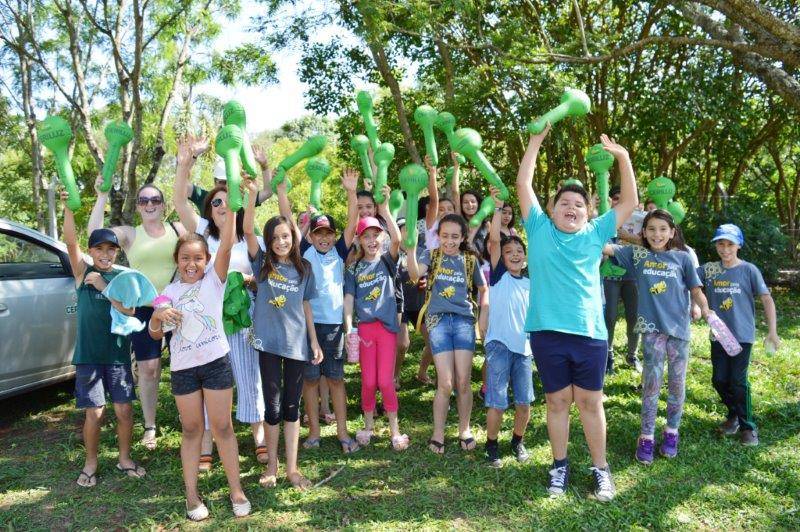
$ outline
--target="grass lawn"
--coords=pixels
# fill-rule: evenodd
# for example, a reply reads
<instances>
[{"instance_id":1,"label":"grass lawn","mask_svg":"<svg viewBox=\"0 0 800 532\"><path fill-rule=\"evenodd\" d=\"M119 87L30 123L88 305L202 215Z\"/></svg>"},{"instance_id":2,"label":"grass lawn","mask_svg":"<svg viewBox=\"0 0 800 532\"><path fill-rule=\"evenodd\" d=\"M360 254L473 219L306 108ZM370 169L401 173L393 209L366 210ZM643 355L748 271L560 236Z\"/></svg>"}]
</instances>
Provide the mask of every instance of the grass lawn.
<instances>
[{"instance_id":1,"label":"grass lawn","mask_svg":"<svg viewBox=\"0 0 800 532\"><path fill-rule=\"evenodd\" d=\"M0 402L0 527L7 529L216 528L269 528L450 529L544 528L549 529L689 528L700 529L800 529L800 309L797 305L798 294L776 290L780 336L785 340L779 354L768 358L759 342L754 348L750 375L761 446L745 449L736 438L723 439L714 433L725 412L710 383L711 370L706 327L695 324L680 453L674 461L659 458L648 468L633 460L639 425L640 400L635 390L639 375L626 368L606 380L609 459L619 494L614 502L606 505L586 498L590 490L589 457L575 411L570 446L572 477L569 494L559 499L548 499L544 484L551 458L545 430L545 410L539 385L526 440L533 459L523 466L508 456L512 414L506 415L500 448L505 455L502 470L489 469L483 462L485 410L477 397L482 357L475 357L473 427L480 449L468 454L457 449L455 405L451 408L446 454L437 458L424 445L431 432L431 406L434 390L413 380L420 344L416 341L404 368L400 404L401 428L411 436L412 447L402 454L391 451L385 420L379 420L374 445L347 458L341 454L333 426L324 427L321 449L300 452L301 469L315 483L342 468L337 475L320 487L307 492L294 491L284 480L267 492L256 484L262 469L256 462L248 426L238 424L243 483L255 511L248 519L233 520L223 470L216 456L214 470L201 477L200 486L213 518L198 526L186 521L179 454L180 426L165 371L161 386L159 449L149 454L136 442L134 456L149 472L145 480L124 479L115 469L115 434L111 422L103 428L98 486L90 490L77 487L74 481L82 466L81 413L74 408L69 384ZM361 426L357 366L348 366L349 426L353 432ZM624 343L624 324L617 327L617 348ZM133 432L136 441L142 436L140 423ZM662 400L658 431L663 423L664 404Z\"/></svg>"}]
</instances>

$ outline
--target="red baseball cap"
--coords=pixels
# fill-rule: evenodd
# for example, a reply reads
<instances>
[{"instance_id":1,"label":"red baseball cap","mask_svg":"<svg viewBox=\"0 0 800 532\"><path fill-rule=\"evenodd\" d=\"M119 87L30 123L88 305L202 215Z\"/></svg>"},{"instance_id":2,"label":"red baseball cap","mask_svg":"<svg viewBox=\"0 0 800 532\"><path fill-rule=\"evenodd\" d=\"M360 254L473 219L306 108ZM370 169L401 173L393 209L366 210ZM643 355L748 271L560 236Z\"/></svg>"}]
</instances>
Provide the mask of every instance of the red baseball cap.
<instances>
[{"instance_id":1,"label":"red baseball cap","mask_svg":"<svg viewBox=\"0 0 800 532\"><path fill-rule=\"evenodd\" d=\"M384 230L378 219L374 217L368 216L360 219L357 226L356 233L359 237L366 229L372 228L376 228L382 231Z\"/></svg>"}]
</instances>

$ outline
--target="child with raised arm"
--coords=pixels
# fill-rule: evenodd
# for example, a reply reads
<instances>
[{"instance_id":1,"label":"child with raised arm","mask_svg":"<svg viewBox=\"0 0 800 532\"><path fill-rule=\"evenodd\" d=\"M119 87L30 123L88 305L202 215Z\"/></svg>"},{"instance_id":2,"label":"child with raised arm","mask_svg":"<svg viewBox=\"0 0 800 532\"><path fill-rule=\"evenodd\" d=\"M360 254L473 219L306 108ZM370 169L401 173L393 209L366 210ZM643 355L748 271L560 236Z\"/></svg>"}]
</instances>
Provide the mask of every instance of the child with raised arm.
<instances>
[{"instance_id":1,"label":"child with raised arm","mask_svg":"<svg viewBox=\"0 0 800 532\"><path fill-rule=\"evenodd\" d=\"M755 265L739 258L738 253L744 243L744 236L740 228L733 224L723 224L717 228L713 239L720 261L707 263L697 270L703 283L710 307L728 327L742 347L742 351L734 356L729 356L718 341L711 340L712 383L727 409L726 420L717 428L722 435L733 435L740 430L742 445L754 446L759 444L757 429L753 415L748 372L752 347L755 340L755 313L754 298L759 297L763 305L768 329L765 345L766 350L777 350L781 342L777 333L777 320L775 304L759 270Z\"/></svg>"},{"instance_id":2,"label":"child with raised arm","mask_svg":"<svg viewBox=\"0 0 800 532\"><path fill-rule=\"evenodd\" d=\"M474 317L476 306L471 297L472 287L477 287L482 307L489 305L488 292L484 278L477 264L477 258L468 243L468 233L466 221L459 215L450 213L440 220L438 231L440 245L438 249L426 251L418 263L415 245L406 249L409 276L414 282L428 272L426 301L421 312L424 316L437 375L437 388L433 405L434 430L428 444L429 449L436 454L443 454L445 446L445 427L451 392L455 386L457 390L457 405L459 420L459 438L461 449L465 451L473 450L476 445L470 426L472 404L471 375L476 338Z\"/></svg>"},{"instance_id":3,"label":"child with raised arm","mask_svg":"<svg viewBox=\"0 0 800 532\"><path fill-rule=\"evenodd\" d=\"M223 326L223 300L231 254L236 238L235 216L227 215L220 230L219 245L212 265L207 239L196 233L187 233L180 237L173 253L179 280L168 285L162 293L173 303L155 310L148 325L150 334L156 341L164 337L163 327L165 323L175 327L170 343L171 357L171 386L182 425L181 458L186 495L186 516L193 521L207 519L209 512L198 492L197 484L201 450L201 442L205 426L204 409L227 477L233 511L236 518L250 514L251 506L242 489L240 481L238 447L231 416L234 381L229 353L230 348Z\"/></svg>"},{"instance_id":4,"label":"child with raised arm","mask_svg":"<svg viewBox=\"0 0 800 532\"><path fill-rule=\"evenodd\" d=\"M549 473L548 491L553 497L565 494L568 486L569 472L567 453L571 403L577 403L593 464L590 469L594 482L593 497L601 501L612 501L616 492L606 457L606 428L602 394L607 354L607 333L603 318L601 283L599 269L603 246L630 215L638 202L634 173L627 150L606 136L600 136L604 148L614 156L619 166L621 178L620 203L602 216L589 220L590 199L581 186L565 185L555 196L552 220L542 209L532 188L532 180L540 147L550 128L549 124L541 134L532 135L518 173L516 186L528 240L528 262L536 272L530 272L530 299L526 320L526 331L531 332L531 348L546 396L548 433L554 461Z\"/></svg>"},{"instance_id":5,"label":"child with raised arm","mask_svg":"<svg viewBox=\"0 0 800 532\"><path fill-rule=\"evenodd\" d=\"M266 250L262 250L254 231L255 194L250 194L244 221L244 232L257 284L257 291L254 315L254 346L259 352L259 363L266 410L268 461L265 472L259 482L263 487L275 487L277 480L280 424L283 420L286 461L286 475L291 484L302 490L312 485L300 472L297 463L300 424L299 419L299 405L302 393L304 369L307 363L320 364L323 360L323 353L317 339L310 301L316 295L315 280L312 267L300 254L300 234L291 217L276 216L268 220L263 231ZM291 212L286 192L286 182L276 187L281 212Z\"/></svg>"},{"instance_id":6,"label":"child with raised arm","mask_svg":"<svg viewBox=\"0 0 800 532\"><path fill-rule=\"evenodd\" d=\"M676 240L676 226L672 217L667 211L657 209L644 216L642 235L643 246L608 245L603 253L613 256L615 262L633 274L636 280L638 292L636 332L642 333L643 356L641 430L636 451L636 459L643 464L651 464L654 457L655 440L654 436L659 396L666 362L668 376L667 423L659 451L665 458L677 457L679 437L678 431L683 410L689 352L690 326L689 298L700 307L703 318L707 317L710 311L694 266L688 253L678 248Z\"/></svg>"},{"instance_id":7,"label":"child with raised arm","mask_svg":"<svg viewBox=\"0 0 800 532\"><path fill-rule=\"evenodd\" d=\"M494 306L485 308L480 318L485 348L487 426L486 457L488 464L493 467L501 467L498 439L503 413L508 407L508 386L512 386L515 405L514 425L511 443L511 450L519 463L529 460L529 454L524 445L523 440L530 416L530 405L533 399L532 366L532 354L525 328L525 315L529 298L529 282L523 275L526 264L526 247L517 235L501 237L504 217L504 202L498 198L499 191L492 186L491 191L496 207L490 226L489 241L491 271L489 283Z\"/></svg>"},{"instance_id":8,"label":"child with raised arm","mask_svg":"<svg viewBox=\"0 0 800 532\"><path fill-rule=\"evenodd\" d=\"M368 445L374 432L374 413L376 406L376 391L380 390L389 423L392 447L400 452L409 446L409 437L400 432L398 420L399 405L394 385L394 373L399 325L396 297L396 282L400 235L398 227L388 211L389 186L384 188L384 203L379 206L379 212L388 223L385 231L376 218L369 216L359 219L356 231L360 246L355 261L345 272L344 322L347 335L357 334L362 381L361 396L365 427L356 435L359 445ZM354 310L358 319L358 329L356 334L352 327ZM384 239L390 239L388 252L383 253Z\"/></svg>"},{"instance_id":9,"label":"child with raised arm","mask_svg":"<svg viewBox=\"0 0 800 532\"><path fill-rule=\"evenodd\" d=\"M110 281L122 271L115 263L120 246L115 233L109 229L101 228L91 232L88 242L92 264L86 263L78 243L73 212L65 207L62 235L66 245L77 294L77 335L72 364L76 366L75 385L76 407L85 410L85 419L83 427L83 439L86 453L84 465L76 481L80 487L93 488L97 482L99 438L107 396L111 398L117 422L117 433L119 452L117 470L130 477L140 478L145 476L145 470L131 459L130 453L133 418L131 402L135 399L134 382L131 367L129 338L111 334L111 305L124 314L133 315L133 309L126 309L117 301L107 299L102 292ZM61 193L61 199L66 202L68 195L65 191Z\"/></svg>"}]
</instances>

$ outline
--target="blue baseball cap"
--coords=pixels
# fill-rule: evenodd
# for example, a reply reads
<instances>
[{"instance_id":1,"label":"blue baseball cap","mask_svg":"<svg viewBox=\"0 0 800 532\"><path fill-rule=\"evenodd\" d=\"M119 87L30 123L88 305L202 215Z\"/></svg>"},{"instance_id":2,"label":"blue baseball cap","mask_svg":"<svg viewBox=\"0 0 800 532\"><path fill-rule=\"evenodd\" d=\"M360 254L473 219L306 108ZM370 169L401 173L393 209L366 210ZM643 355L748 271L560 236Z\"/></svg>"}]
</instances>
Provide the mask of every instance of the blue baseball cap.
<instances>
[{"instance_id":1,"label":"blue baseball cap","mask_svg":"<svg viewBox=\"0 0 800 532\"><path fill-rule=\"evenodd\" d=\"M734 224L721 224L716 230L714 236L711 241L715 242L718 240L725 239L735 243L741 248L744 244L744 238L742 230Z\"/></svg>"}]
</instances>

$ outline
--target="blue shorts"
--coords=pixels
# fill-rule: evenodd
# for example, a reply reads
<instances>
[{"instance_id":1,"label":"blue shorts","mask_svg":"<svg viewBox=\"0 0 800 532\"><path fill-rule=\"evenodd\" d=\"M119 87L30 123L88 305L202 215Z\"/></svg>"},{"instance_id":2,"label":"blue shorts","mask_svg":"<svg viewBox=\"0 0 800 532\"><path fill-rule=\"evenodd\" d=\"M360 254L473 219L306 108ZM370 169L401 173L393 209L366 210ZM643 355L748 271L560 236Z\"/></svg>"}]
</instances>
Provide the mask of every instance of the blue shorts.
<instances>
[{"instance_id":1,"label":"blue shorts","mask_svg":"<svg viewBox=\"0 0 800 532\"><path fill-rule=\"evenodd\" d=\"M322 363L315 365L309 362L304 369L304 379L311 381L318 380L323 375L327 378L341 381L344 377L343 334L343 326L340 324L319 324L315 323L314 325L318 341L323 352L324 358Z\"/></svg>"},{"instance_id":2,"label":"blue shorts","mask_svg":"<svg viewBox=\"0 0 800 532\"><path fill-rule=\"evenodd\" d=\"M187 395L203 389L222 390L233 388L234 382L232 367L229 354L225 355L205 364L198 366L175 371L171 371L171 390L174 395Z\"/></svg>"},{"instance_id":3,"label":"blue shorts","mask_svg":"<svg viewBox=\"0 0 800 532\"><path fill-rule=\"evenodd\" d=\"M545 392L552 393L559 391L571 385L590 391L602 391L606 369L607 355L607 341L583 336L553 331L540 331L531 333L530 341L536 366Z\"/></svg>"},{"instance_id":4,"label":"blue shorts","mask_svg":"<svg viewBox=\"0 0 800 532\"><path fill-rule=\"evenodd\" d=\"M130 363L126 364L82 364L76 365L75 390L76 404L77 408L84 408L103 407L106 403L106 395L110 396L112 403L122 404L130 403L135 399L134 382Z\"/></svg>"},{"instance_id":5,"label":"blue shorts","mask_svg":"<svg viewBox=\"0 0 800 532\"><path fill-rule=\"evenodd\" d=\"M475 323L473 317L450 313L445 313L426 317L426 323L435 323L433 327L428 326L430 347L433 355L445 352L452 352L457 350L474 351L476 338L475 333Z\"/></svg>"},{"instance_id":6,"label":"blue shorts","mask_svg":"<svg viewBox=\"0 0 800 532\"><path fill-rule=\"evenodd\" d=\"M485 407L504 410L508 407L508 386L510 380L513 392L515 405L530 405L534 398L532 378L532 357L510 351L504 343L494 340L485 345L486 381Z\"/></svg>"},{"instance_id":7,"label":"blue shorts","mask_svg":"<svg viewBox=\"0 0 800 532\"><path fill-rule=\"evenodd\" d=\"M150 335L148 330L149 326L149 321L154 311L152 307L144 306L135 308L135 317L145 323L145 328L140 331L132 333L130 336L132 349L137 361L142 361L160 358L162 350L162 340L154 340Z\"/></svg>"}]
</instances>

